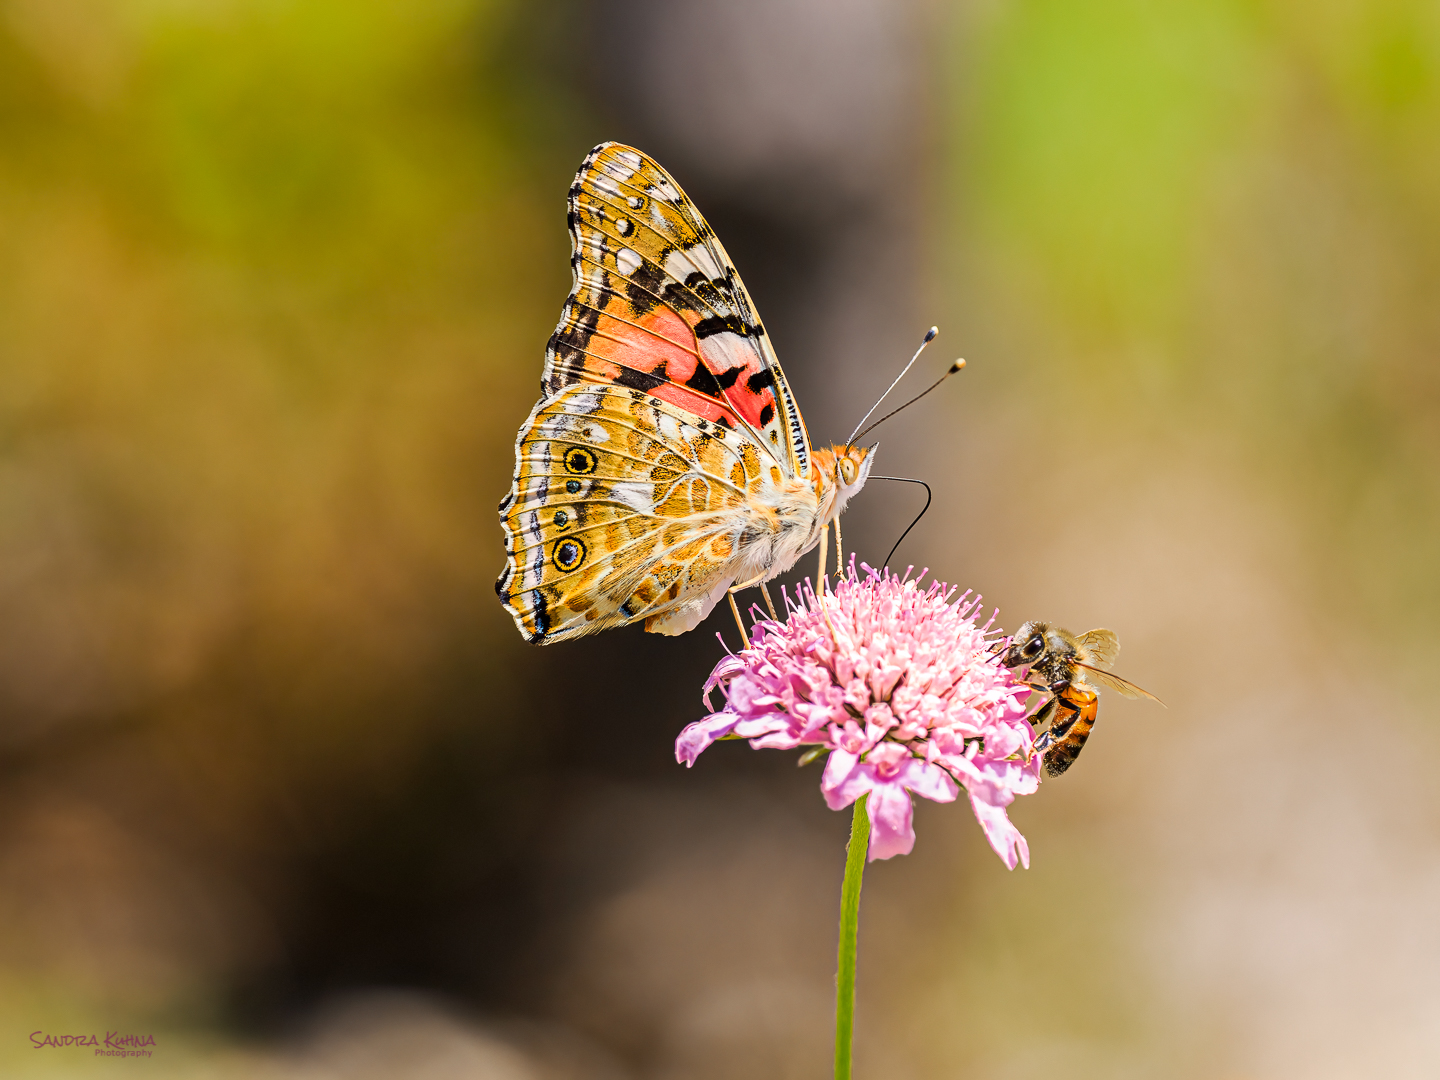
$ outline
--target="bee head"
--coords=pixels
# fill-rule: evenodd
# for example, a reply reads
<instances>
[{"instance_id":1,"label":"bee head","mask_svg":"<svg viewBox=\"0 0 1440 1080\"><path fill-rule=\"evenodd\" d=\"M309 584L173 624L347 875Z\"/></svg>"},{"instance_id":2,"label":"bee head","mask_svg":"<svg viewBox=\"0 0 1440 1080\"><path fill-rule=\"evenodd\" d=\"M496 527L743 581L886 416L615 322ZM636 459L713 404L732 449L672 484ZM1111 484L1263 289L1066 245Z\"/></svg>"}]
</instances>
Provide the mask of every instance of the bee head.
<instances>
[{"instance_id":1,"label":"bee head","mask_svg":"<svg viewBox=\"0 0 1440 1080\"><path fill-rule=\"evenodd\" d=\"M1047 685L1069 680L1074 674L1074 661L1076 657L1076 648L1070 636L1059 628L1041 621L1030 621L1022 625L1016 632L1003 658L1004 665L1011 668L1023 668Z\"/></svg>"},{"instance_id":2,"label":"bee head","mask_svg":"<svg viewBox=\"0 0 1440 1080\"><path fill-rule=\"evenodd\" d=\"M1044 622L1030 621L1022 625L1012 637L1010 646L1005 654L1003 662L1006 667L1015 668L1032 666L1039 661L1044 654L1047 646L1046 633L1049 628Z\"/></svg>"}]
</instances>

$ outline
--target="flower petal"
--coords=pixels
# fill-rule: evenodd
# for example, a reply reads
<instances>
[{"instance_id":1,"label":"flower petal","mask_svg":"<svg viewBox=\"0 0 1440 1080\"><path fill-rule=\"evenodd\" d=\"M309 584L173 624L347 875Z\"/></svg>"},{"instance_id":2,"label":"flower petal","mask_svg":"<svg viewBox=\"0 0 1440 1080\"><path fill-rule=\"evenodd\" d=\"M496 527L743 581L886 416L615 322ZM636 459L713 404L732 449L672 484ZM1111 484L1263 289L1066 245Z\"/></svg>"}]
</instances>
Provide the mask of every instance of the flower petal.
<instances>
[{"instance_id":1,"label":"flower petal","mask_svg":"<svg viewBox=\"0 0 1440 1080\"><path fill-rule=\"evenodd\" d=\"M857 755L841 749L836 749L830 754L821 783L822 792L830 809L837 810L849 805L875 785L873 770L861 763Z\"/></svg>"},{"instance_id":2,"label":"flower petal","mask_svg":"<svg viewBox=\"0 0 1440 1080\"><path fill-rule=\"evenodd\" d=\"M913 829L913 805L909 794L898 784L878 784L871 790L867 805L871 826L868 860L887 859L897 855L911 853L916 838Z\"/></svg>"},{"instance_id":3,"label":"flower petal","mask_svg":"<svg viewBox=\"0 0 1440 1080\"><path fill-rule=\"evenodd\" d=\"M1024 837L1010 821L1004 808L990 804L972 796L971 803L975 815L992 847L1009 869L1013 870L1019 861L1027 870L1029 866L1028 845Z\"/></svg>"},{"instance_id":4,"label":"flower petal","mask_svg":"<svg viewBox=\"0 0 1440 1080\"><path fill-rule=\"evenodd\" d=\"M687 726L676 739L676 761L692 767L699 754L732 730L741 718L732 712L728 708Z\"/></svg>"},{"instance_id":5,"label":"flower petal","mask_svg":"<svg viewBox=\"0 0 1440 1080\"><path fill-rule=\"evenodd\" d=\"M955 801L961 787L939 766L917 759L911 759L902 769L898 777L900 783L915 794L936 802L945 803Z\"/></svg>"}]
</instances>

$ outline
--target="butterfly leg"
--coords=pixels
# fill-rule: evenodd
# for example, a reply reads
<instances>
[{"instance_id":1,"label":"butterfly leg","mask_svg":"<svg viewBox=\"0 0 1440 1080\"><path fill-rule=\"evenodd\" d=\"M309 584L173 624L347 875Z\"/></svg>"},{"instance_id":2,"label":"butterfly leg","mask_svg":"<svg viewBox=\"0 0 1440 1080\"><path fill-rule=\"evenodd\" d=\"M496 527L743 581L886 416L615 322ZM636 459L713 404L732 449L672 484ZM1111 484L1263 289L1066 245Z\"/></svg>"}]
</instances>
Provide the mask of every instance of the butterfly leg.
<instances>
[{"instance_id":1,"label":"butterfly leg","mask_svg":"<svg viewBox=\"0 0 1440 1080\"><path fill-rule=\"evenodd\" d=\"M734 598L736 593L752 586L759 585L763 592L773 618L775 615L775 609L764 586L764 574L745 582L736 584L729 587L727 593L730 605L739 629L744 647L748 649L750 645L736 602Z\"/></svg>"},{"instance_id":2,"label":"butterfly leg","mask_svg":"<svg viewBox=\"0 0 1440 1080\"><path fill-rule=\"evenodd\" d=\"M840 519L837 515L834 521L836 549L836 575L843 575L843 564L842 543Z\"/></svg>"},{"instance_id":3,"label":"butterfly leg","mask_svg":"<svg viewBox=\"0 0 1440 1080\"><path fill-rule=\"evenodd\" d=\"M729 591L732 595L752 586L759 586L768 610L772 619L778 622L779 618L776 608L766 586L764 574L749 581L731 586Z\"/></svg>"},{"instance_id":4,"label":"butterfly leg","mask_svg":"<svg viewBox=\"0 0 1440 1080\"><path fill-rule=\"evenodd\" d=\"M750 649L750 643L739 612L738 607L734 598L734 587L727 591L729 601L740 635L744 649Z\"/></svg>"},{"instance_id":5,"label":"butterfly leg","mask_svg":"<svg viewBox=\"0 0 1440 1080\"><path fill-rule=\"evenodd\" d=\"M818 587L816 591L816 600L828 629L834 639L836 635L830 619L825 601L825 597L827 577L826 571L828 532L828 525L822 527L819 543L819 552Z\"/></svg>"},{"instance_id":6,"label":"butterfly leg","mask_svg":"<svg viewBox=\"0 0 1440 1080\"><path fill-rule=\"evenodd\" d=\"M828 552L828 523L822 527L819 542L819 564L817 572L817 589L822 592L827 576L826 567Z\"/></svg>"}]
</instances>

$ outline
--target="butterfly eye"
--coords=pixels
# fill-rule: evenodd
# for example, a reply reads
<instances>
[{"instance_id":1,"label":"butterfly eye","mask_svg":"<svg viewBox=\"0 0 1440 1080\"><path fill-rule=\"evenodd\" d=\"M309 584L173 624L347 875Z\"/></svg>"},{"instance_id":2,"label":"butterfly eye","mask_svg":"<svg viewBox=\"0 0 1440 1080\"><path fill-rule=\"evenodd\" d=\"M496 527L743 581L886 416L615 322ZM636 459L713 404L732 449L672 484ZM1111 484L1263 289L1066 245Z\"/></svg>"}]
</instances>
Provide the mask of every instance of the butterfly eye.
<instances>
[{"instance_id":1,"label":"butterfly eye","mask_svg":"<svg viewBox=\"0 0 1440 1080\"><path fill-rule=\"evenodd\" d=\"M857 473L856 467L853 461L847 458L841 460L839 467L840 472L843 483L848 486L854 483Z\"/></svg>"}]
</instances>

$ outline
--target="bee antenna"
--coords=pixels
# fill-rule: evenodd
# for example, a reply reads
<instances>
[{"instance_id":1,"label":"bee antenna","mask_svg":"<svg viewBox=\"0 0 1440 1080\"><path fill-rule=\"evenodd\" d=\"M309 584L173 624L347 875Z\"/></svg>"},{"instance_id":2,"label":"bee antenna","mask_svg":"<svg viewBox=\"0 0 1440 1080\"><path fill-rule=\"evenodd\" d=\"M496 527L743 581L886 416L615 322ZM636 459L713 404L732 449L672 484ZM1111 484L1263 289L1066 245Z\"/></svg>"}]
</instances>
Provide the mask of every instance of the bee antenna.
<instances>
[{"instance_id":1,"label":"bee antenna","mask_svg":"<svg viewBox=\"0 0 1440 1080\"><path fill-rule=\"evenodd\" d=\"M918 515L901 535L882 563L882 569L886 567L900 545L908 534L919 522L927 511L931 503L933 496L930 486L925 482L919 479L884 476L870 476L870 480L884 480L917 484L925 488L927 495L926 503Z\"/></svg>"},{"instance_id":2,"label":"bee antenna","mask_svg":"<svg viewBox=\"0 0 1440 1080\"><path fill-rule=\"evenodd\" d=\"M934 390L950 377L966 367L966 361L962 358L956 360L946 372L926 389L901 405L853 436L850 441L852 445L855 439L867 433L927 395Z\"/></svg>"},{"instance_id":3,"label":"bee antenna","mask_svg":"<svg viewBox=\"0 0 1440 1080\"><path fill-rule=\"evenodd\" d=\"M857 425L855 430L847 441L847 445L853 445L855 440L865 423L910 369L930 342L938 335L938 327L932 326L927 332L921 344L911 359L892 383L865 415Z\"/></svg>"}]
</instances>

